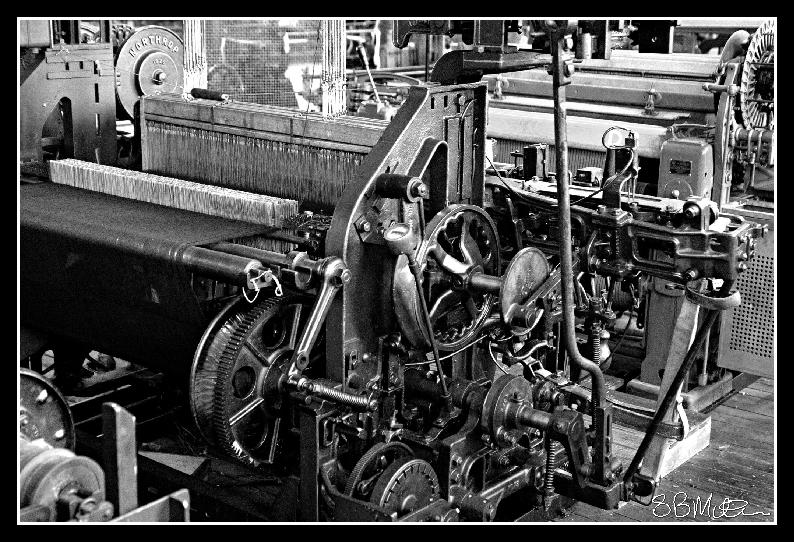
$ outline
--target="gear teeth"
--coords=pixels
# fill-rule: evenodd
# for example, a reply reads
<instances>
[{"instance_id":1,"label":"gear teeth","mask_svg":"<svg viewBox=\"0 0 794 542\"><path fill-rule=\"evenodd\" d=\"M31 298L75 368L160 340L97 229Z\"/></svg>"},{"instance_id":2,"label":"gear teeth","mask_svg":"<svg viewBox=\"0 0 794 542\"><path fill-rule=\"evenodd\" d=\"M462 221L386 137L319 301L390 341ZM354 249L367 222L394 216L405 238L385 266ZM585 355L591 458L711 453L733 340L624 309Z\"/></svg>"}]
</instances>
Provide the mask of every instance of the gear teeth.
<instances>
[{"instance_id":1,"label":"gear teeth","mask_svg":"<svg viewBox=\"0 0 794 542\"><path fill-rule=\"evenodd\" d=\"M208 359L204 366L209 368L209 374L204 377L205 382L214 382L209 420L210 430L214 444L218 446L228 455L248 464L259 465L258 461L251 456L234 436L228 422L228 385L233 375L233 370L241 350L255 325L260 319L276 317L280 306L289 302L289 298L268 298L251 307L245 307L228 318L216 335L217 342L208 354Z\"/></svg>"}]
</instances>

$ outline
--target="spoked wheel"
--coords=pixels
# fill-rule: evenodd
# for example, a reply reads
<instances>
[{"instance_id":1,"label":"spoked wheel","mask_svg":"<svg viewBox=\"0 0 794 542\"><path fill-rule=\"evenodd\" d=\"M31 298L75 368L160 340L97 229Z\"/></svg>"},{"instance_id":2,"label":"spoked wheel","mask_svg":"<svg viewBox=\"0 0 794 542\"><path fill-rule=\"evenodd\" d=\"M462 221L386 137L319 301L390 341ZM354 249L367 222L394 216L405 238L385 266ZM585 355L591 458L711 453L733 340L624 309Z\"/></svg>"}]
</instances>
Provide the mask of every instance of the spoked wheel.
<instances>
[{"instance_id":1,"label":"spoked wheel","mask_svg":"<svg viewBox=\"0 0 794 542\"><path fill-rule=\"evenodd\" d=\"M195 422L205 439L221 448L228 454L250 464L271 463L276 449L281 397L278 387L279 379L293 351L301 324L308 312L307 308L301 301L285 298L272 298L250 305L243 301L236 301L225 308L207 330L196 352L191 378L190 398Z\"/></svg>"},{"instance_id":2,"label":"spoked wheel","mask_svg":"<svg viewBox=\"0 0 794 542\"><path fill-rule=\"evenodd\" d=\"M416 259L423 272L423 285L434 336L439 350L452 351L463 347L477 339L496 299L494 294L469 291L461 287L460 278L449 269L472 269L491 275L498 275L500 270L498 239L495 226L489 215L478 207L467 205L454 205L437 214L427 226L424 239L417 252ZM413 276L409 270L406 256L399 256L394 275L393 298L401 327L408 340L414 345L423 346L429 345L429 332L425 327Z\"/></svg>"}]
</instances>

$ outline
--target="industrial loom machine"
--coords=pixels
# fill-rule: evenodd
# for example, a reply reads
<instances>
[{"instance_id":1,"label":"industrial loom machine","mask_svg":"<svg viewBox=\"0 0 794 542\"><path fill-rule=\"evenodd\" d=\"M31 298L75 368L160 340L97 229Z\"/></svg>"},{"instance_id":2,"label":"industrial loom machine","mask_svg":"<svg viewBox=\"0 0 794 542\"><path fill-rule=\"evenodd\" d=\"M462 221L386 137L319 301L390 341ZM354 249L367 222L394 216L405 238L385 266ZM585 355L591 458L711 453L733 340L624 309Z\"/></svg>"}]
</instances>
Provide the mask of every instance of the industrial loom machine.
<instances>
[{"instance_id":1,"label":"industrial loom machine","mask_svg":"<svg viewBox=\"0 0 794 542\"><path fill-rule=\"evenodd\" d=\"M197 88L190 94L144 95L140 100L142 172L73 159L50 161L50 182L24 182L20 188L20 305L22 325L50 337L56 381L67 387L78 379L85 356L91 349L155 370L181 395L196 428L215 453L233 459L273 479L274 505L259 512L271 520L328 521L503 521L548 519L576 499L608 510L627 500L650 502L658 478L644 472L643 459L659 434L675 439L681 430L672 417L678 392L722 311L740 305L736 283L767 227L727 212L699 194L672 200L637 193L638 154L631 136L616 146L616 166L598 191L569 184L565 92L573 71L569 21L537 21L549 37L550 51L520 50L506 44L514 21L406 22L395 27L395 42L405 43L414 34L463 33L473 48L451 51L437 61L428 83L412 86L392 121L323 115L241 102ZM700 327L665 374L658 406L631 464L621 464L613 450L614 401L602 372L610 357L604 335L618 295L650 277L679 292L689 314L700 315ZM486 159L487 86L482 75L532 69L548 69L552 78L556 166L535 188L503 174ZM591 295L583 288L599 279L607 286ZM587 337L577 341L577 318Z\"/></svg>"}]
</instances>

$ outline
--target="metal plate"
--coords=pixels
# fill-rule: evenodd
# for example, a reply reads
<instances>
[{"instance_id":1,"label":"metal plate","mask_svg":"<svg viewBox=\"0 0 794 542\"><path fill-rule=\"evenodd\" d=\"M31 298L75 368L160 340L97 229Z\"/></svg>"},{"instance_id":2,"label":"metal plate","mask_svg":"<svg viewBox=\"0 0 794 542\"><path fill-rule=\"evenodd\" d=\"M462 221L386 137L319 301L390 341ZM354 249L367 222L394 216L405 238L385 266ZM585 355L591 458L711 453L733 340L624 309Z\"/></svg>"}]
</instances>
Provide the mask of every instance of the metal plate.
<instances>
[{"instance_id":1,"label":"metal plate","mask_svg":"<svg viewBox=\"0 0 794 542\"><path fill-rule=\"evenodd\" d=\"M141 96L168 93L182 93L184 81L184 47L181 39L172 31L158 26L146 26L135 31L119 48L115 64L116 93L119 106L129 117L133 118L135 105Z\"/></svg>"},{"instance_id":2,"label":"metal plate","mask_svg":"<svg viewBox=\"0 0 794 542\"><path fill-rule=\"evenodd\" d=\"M505 272L500 293L500 304L504 323L509 325L515 310L537 290L550 275L550 267L543 252L535 247L527 247L518 252L511 261Z\"/></svg>"}]
</instances>

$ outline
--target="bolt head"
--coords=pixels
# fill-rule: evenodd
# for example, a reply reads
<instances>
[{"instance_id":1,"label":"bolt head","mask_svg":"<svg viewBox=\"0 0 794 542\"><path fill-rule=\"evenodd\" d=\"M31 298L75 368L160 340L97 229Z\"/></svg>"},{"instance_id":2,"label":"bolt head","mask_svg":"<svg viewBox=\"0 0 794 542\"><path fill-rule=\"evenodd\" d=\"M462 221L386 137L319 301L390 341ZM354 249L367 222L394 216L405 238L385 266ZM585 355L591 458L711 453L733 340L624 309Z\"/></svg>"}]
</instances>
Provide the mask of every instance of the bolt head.
<instances>
[{"instance_id":1,"label":"bolt head","mask_svg":"<svg viewBox=\"0 0 794 542\"><path fill-rule=\"evenodd\" d=\"M366 233L371 231L371 225L367 220L360 225L360 231L361 231Z\"/></svg>"},{"instance_id":2,"label":"bolt head","mask_svg":"<svg viewBox=\"0 0 794 542\"><path fill-rule=\"evenodd\" d=\"M559 432L563 432L565 428L565 424L561 421L559 420L557 421L556 421L554 425L555 429Z\"/></svg>"}]
</instances>

